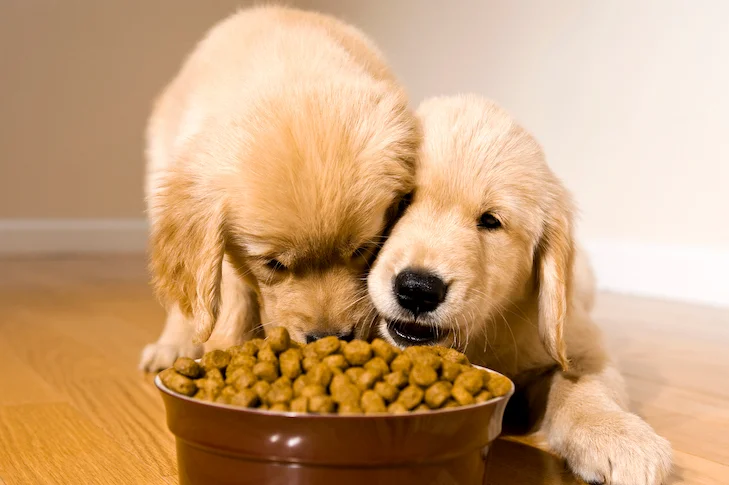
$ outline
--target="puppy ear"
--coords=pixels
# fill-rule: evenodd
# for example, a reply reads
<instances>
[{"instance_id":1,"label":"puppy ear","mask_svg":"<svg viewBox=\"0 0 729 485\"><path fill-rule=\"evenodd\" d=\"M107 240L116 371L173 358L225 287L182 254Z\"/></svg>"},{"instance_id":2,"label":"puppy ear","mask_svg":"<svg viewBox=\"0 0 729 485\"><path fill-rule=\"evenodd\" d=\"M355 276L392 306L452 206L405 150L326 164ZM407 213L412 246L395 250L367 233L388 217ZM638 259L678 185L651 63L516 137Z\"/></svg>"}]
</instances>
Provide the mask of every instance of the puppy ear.
<instances>
[{"instance_id":1,"label":"puppy ear","mask_svg":"<svg viewBox=\"0 0 729 485\"><path fill-rule=\"evenodd\" d=\"M211 191L206 189L193 175L182 171L171 171L164 175L158 191L152 195L150 211L152 222L150 241L150 267L156 292L161 301L167 305L177 304L185 315L193 317L195 324L195 342L200 343L208 340L213 330L220 306L220 287L222 275L222 265L225 249L224 224L224 207L222 201L215 200Z\"/></svg>"},{"instance_id":2,"label":"puppy ear","mask_svg":"<svg viewBox=\"0 0 729 485\"><path fill-rule=\"evenodd\" d=\"M542 342L549 355L561 366L563 370L567 370L569 363L566 354L563 332L564 325L568 316L571 293L571 285L574 248L572 229L572 215L569 203L563 202L554 208L548 216L538 249L539 331Z\"/></svg>"}]
</instances>

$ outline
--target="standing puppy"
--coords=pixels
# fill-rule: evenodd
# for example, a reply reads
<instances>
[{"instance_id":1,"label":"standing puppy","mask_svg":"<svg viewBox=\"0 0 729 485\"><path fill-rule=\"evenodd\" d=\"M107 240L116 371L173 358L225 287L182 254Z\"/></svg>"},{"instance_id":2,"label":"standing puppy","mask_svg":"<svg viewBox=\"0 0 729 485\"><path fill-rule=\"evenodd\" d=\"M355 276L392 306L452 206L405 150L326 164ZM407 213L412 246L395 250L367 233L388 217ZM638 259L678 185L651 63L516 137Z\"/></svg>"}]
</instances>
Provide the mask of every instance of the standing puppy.
<instances>
[{"instance_id":1,"label":"standing puppy","mask_svg":"<svg viewBox=\"0 0 729 485\"><path fill-rule=\"evenodd\" d=\"M565 458L574 472L586 481L622 485L653 485L661 483L671 471L671 445L627 407L628 401L621 376L604 351L598 330L588 315L593 299L592 278L585 257L577 251L572 234L573 207L567 192L548 167L536 141L495 104L475 96L431 99L419 107L424 139L416 168L416 187L411 204L393 230L369 275L369 291L382 316L380 331L398 345L441 343L464 350L473 362L499 371L511 377L524 398L519 418L530 418L554 452Z\"/></svg>"},{"instance_id":2,"label":"standing puppy","mask_svg":"<svg viewBox=\"0 0 729 485\"><path fill-rule=\"evenodd\" d=\"M373 322L375 312L367 296L364 274L403 194L412 190L414 157L419 139L414 116L408 110L406 97L375 48L359 31L328 16L277 7L265 7L241 11L215 26L199 44L157 102L148 127L147 198L151 225L150 258L155 287L169 313L161 338L144 349L141 366L149 371L167 367L180 355L197 356L212 333L217 346L236 344L256 325L284 325L298 341L313 340L324 335L360 336Z\"/></svg>"}]
</instances>

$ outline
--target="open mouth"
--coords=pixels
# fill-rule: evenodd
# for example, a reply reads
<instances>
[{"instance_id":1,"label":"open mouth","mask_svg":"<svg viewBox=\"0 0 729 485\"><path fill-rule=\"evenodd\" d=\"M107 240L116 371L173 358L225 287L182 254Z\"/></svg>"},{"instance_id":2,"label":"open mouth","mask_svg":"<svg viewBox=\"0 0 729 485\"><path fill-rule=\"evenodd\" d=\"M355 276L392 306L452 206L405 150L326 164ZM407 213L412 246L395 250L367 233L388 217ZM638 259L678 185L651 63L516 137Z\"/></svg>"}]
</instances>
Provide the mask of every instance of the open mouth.
<instances>
[{"instance_id":1,"label":"open mouth","mask_svg":"<svg viewBox=\"0 0 729 485\"><path fill-rule=\"evenodd\" d=\"M414 322L405 322L397 320L386 320L388 333L399 344L405 346L420 345L436 343L442 339L443 335L440 328L428 325L424 325Z\"/></svg>"}]
</instances>

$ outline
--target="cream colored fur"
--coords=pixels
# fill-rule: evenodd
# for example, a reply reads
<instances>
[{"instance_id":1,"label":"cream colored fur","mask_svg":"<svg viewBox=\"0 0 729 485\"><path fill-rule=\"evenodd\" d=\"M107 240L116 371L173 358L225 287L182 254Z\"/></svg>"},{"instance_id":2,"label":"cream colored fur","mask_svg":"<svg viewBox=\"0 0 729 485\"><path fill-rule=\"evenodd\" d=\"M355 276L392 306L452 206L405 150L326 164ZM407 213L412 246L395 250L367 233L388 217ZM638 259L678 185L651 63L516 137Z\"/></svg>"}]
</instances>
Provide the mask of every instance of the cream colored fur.
<instances>
[{"instance_id":1,"label":"cream colored fur","mask_svg":"<svg viewBox=\"0 0 729 485\"><path fill-rule=\"evenodd\" d=\"M204 341L211 347L226 347L253 335L257 327L284 325L298 341L308 332L363 335L373 324L375 311L367 296L364 276L376 245L389 223L391 209L413 186L413 160L420 139L414 115L408 110L406 97L375 47L359 31L328 16L281 7L261 7L238 12L214 27L193 51L178 74L157 101L148 126L147 200L151 225L150 264L157 292L168 310L167 324L158 341L144 349L140 366L150 371L166 367L179 355L199 356Z\"/></svg>"},{"instance_id":2,"label":"cream colored fur","mask_svg":"<svg viewBox=\"0 0 729 485\"><path fill-rule=\"evenodd\" d=\"M599 331L588 315L594 301L594 279L586 256L574 243L572 229L573 206L567 191L548 168L538 143L498 106L474 95L430 99L419 108L424 140L416 166L416 187L412 203L394 228L369 275L369 291L382 317L381 333L388 336L386 320L412 321L412 316L399 306L393 292L393 278L406 267L435 273L449 285L444 302L434 311L418 316L418 323L440 327L444 333L442 343L456 346L467 353L472 362L497 370L511 377L529 401L535 430L585 481L624 485L654 485L664 482L671 468L671 445L630 410L622 378L604 349ZM503 227L490 230L476 227L481 214L489 211L501 221Z\"/></svg>"}]
</instances>

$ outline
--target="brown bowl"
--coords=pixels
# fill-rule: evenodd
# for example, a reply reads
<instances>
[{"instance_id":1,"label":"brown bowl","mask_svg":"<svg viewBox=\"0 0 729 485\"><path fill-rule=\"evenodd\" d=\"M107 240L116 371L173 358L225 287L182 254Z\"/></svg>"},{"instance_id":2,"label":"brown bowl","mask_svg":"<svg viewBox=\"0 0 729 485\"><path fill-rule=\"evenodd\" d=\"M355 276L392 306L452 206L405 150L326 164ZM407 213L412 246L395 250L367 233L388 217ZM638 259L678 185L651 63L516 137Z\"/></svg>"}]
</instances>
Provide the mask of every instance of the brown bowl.
<instances>
[{"instance_id":1,"label":"brown bowl","mask_svg":"<svg viewBox=\"0 0 729 485\"><path fill-rule=\"evenodd\" d=\"M507 395L479 404L434 411L397 415L339 416L271 412L195 400L168 390L157 377L154 382L160 390L165 404L168 426L176 438L180 485L480 485L486 483L486 461L491 443L500 434L505 407L514 390L513 386Z\"/></svg>"}]
</instances>

